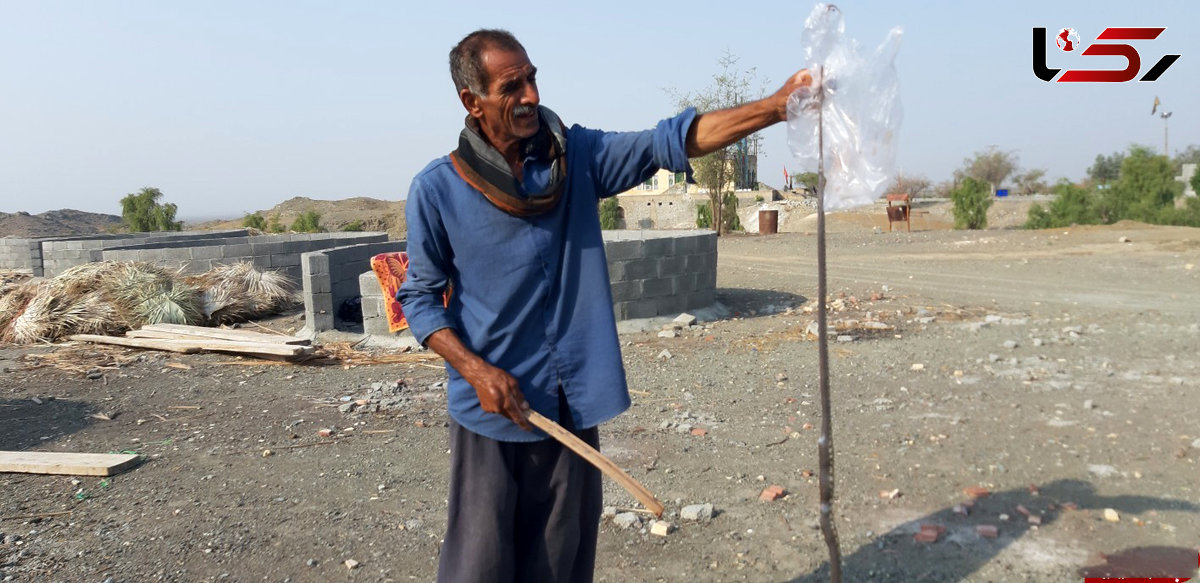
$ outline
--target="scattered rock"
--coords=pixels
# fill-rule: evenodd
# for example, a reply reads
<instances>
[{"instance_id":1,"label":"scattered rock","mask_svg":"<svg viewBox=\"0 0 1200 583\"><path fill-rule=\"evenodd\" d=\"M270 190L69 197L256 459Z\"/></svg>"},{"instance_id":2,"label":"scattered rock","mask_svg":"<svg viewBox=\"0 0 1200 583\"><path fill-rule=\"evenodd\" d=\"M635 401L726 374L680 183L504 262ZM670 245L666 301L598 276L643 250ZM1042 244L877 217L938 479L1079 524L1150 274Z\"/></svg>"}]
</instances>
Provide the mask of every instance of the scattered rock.
<instances>
[{"instance_id":1,"label":"scattered rock","mask_svg":"<svg viewBox=\"0 0 1200 583\"><path fill-rule=\"evenodd\" d=\"M777 500L785 495L786 491L782 486L776 485L770 485L760 493L760 500L769 502Z\"/></svg>"},{"instance_id":2,"label":"scattered rock","mask_svg":"<svg viewBox=\"0 0 1200 583\"><path fill-rule=\"evenodd\" d=\"M693 428L690 432L691 435L698 437L704 437L707 433L707 429L696 427L698 428Z\"/></svg>"},{"instance_id":3,"label":"scattered rock","mask_svg":"<svg viewBox=\"0 0 1200 583\"><path fill-rule=\"evenodd\" d=\"M656 356L660 360L668 360L673 357L672 353L668 350L664 349Z\"/></svg>"},{"instance_id":4,"label":"scattered rock","mask_svg":"<svg viewBox=\"0 0 1200 583\"><path fill-rule=\"evenodd\" d=\"M696 504L687 506L682 509L680 515L681 520L698 521L706 521L711 520L713 513L713 505L708 502L703 504Z\"/></svg>"},{"instance_id":5,"label":"scattered rock","mask_svg":"<svg viewBox=\"0 0 1200 583\"><path fill-rule=\"evenodd\" d=\"M317 431L318 437L331 437L333 434L333 430L329 428L324 428Z\"/></svg>"},{"instance_id":6,"label":"scattered rock","mask_svg":"<svg viewBox=\"0 0 1200 583\"><path fill-rule=\"evenodd\" d=\"M658 333L658 337L663 338L675 338L679 336L679 331L673 328L668 330L663 330Z\"/></svg>"},{"instance_id":7,"label":"scattered rock","mask_svg":"<svg viewBox=\"0 0 1200 583\"><path fill-rule=\"evenodd\" d=\"M310 567L314 567L318 565L320 563L315 559L310 558L306 561L306 565Z\"/></svg>"},{"instance_id":8,"label":"scattered rock","mask_svg":"<svg viewBox=\"0 0 1200 583\"><path fill-rule=\"evenodd\" d=\"M618 527L624 529L634 528L641 525L641 519L635 514L630 512L617 513L613 518L613 524Z\"/></svg>"},{"instance_id":9,"label":"scattered rock","mask_svg":"<svg viewBox=\"0 0 1200 583\"><path fill-rule=\"evenodd\" d=\"M838 335L836 339L838 343L839 342L846 343L855 341L857 337L850 335Z\"/></svg>"},{"instance_id":10,"label":"scattered rock","mask_svg":"<svg viewBox=\"0 0 1200 583\"><path fill-rule=\"evenodd\" d=\"M685 327L689 327L695 324L697 320L696 316L685 312L677 316L672 322L675 324Z\"/></svg>"},{"instance_id":11,"label":"scattered rock","mask_svg":"<svg viewBox=\"0 0 1200 583\"><path fill-rule=\"evenodd\" d=\"M998 537L998 527L991 525L976 525L976 531L977 535L983 538L989 538L993 539Z\"/></svg>"},{"instance_id":12,"label":"scattered rock","mask_svg":"<svg viewBox=\"0 0 1200 583\"><path fill-rule=\"evenodd\" d=\"M1118 242L1123 243L1131 243L1131 239L1130 238L1125 236L1122 236L1118 238Z\"/></svg>"},{"instance_id":13,"label":"scattered rock","mask_svg":"<svg viewBox=\"0 0 1200 583\"><path fill-rule=\"evenodd\" d=\"M269 457L273 455L274 453L272 450L268 449L264 449L261 455L265 458L265 457Z\"/></svg>"},{"instance_id":14,"label":"scattered rock","mask_svg":"<svg viewBox=\"0 0 1200 583\"><path fill-rule=\"evenodd\" d=\"M920 531L913 537L917 542L928 543L936 542L945 531L945 527L939 525L926 523L920 525Z\"/></svg>"},{"instance_id":15,"label":"scattered rock","mask_svg":"<svg viewBox=\"0 0 1200 583\"><path fill-rule=\"evenodd\" d=\"M673 530L673 524L667 521L657 520L652 522L650 528L650 533L653 535L665 537Z\"/></svg>"},{"instance_id":16,"label":"scattered rock","mask_svg":"<svg viewBox=\"0 0 1200 583\"><path fill-rule=\"evenodd\" d=\"M1009 349L1013 349L1017 348L1019 345L1018 341L1013 340L1009 340L1004 342L1004 347Z\"/></svg>"},{"instance_id":17,"label":"scattered rock","mask_svg":"<svg viewBox=\"0 0 1200 583\"><path fill-rule=\"evenodd\" d=\"M914 371L923 371L925 367L926 366L922 363L915 363L911 365L911 370Z\"/></svg>"},{"instance_id":18,"label":"scattered rock","mask_svg":"<svg viewBox=\"0 0 1200 583\"><path fill-rule=\"evenodd\" d=\"M1105 521L1116 523L1121 521L1119 513L1115 510L1111 508L1106 508L1103 512L1103 517Z\"/></svg>"},{"instance_id":19,"label":"scattered rock","mask_svg":"<svg viewBox=\"0 0 1200 583\"><path fill-rule=\"evenodd\" d=\"M786 374L782 373L778 373L775 378L777 382L783 382L787 380L788 378Z\"/></svg>"},{"instance_id":20,"label":"scattered rock","mask_svg":"<svg viewBox=\"0 0 1200 583\"><path fill-rule=\"evenodd\" d=\"M988 488L981 486L970 486L964 489L964 494L973 499L984 498L990 496L990 491Z\"/></svg>"},{"instance_id":21,"label":"scattered rock","mask_svg":"<svg viewBox=\"0 0 1200 583\"><path fill-rule=\"evenodd\" d=\"M353 559L348 559L344 561L344 565L351 570L358 568L361 564L359 562Z\"/></svg>"},{"instance_id":22,"label":"scattered rock","mask_svg":"<svg viewBox=\"0 0 1200 583\"><path fill-rule=\"evenodd\" d=\"M901 496L901 491L898 489L891 490L881 490L879 496L883 499L895 499Z\"/></svg>"},{"instance_id":23,"label":"scattered rock","mask_svg":"<svg viewBox=\"0 0 1200 583\"><path fill-rule=\"evenodd\" d=\"M617 512L615 506L605 506L602 510L602 518L606 518L610 519L616 516Z\"/></svg>"},{"instance_id":24,"label":"scattered rock","mask_svg":"<svg viewBox=\"0 0 1200 583\"><path fill-rule=\"evenodd\" d=\"M1088 472L1097 476L1097 477L1104 478L1110 477L1118 474L1118 470L1114 466L1105 464L1089 464L1087 467Z\"/></svg>"},{"instance_id":25,"label":"scattered rock","mask_svg":"<svg viewBox=\"0 0 1200 583\"><path fill-rule=\"evenodd\" d=\"M1091 410L1096 408L1094 401L1090 399L1086 399L1083 404L1083 408L1087 410Z\"/></svg>"}]
</instances>

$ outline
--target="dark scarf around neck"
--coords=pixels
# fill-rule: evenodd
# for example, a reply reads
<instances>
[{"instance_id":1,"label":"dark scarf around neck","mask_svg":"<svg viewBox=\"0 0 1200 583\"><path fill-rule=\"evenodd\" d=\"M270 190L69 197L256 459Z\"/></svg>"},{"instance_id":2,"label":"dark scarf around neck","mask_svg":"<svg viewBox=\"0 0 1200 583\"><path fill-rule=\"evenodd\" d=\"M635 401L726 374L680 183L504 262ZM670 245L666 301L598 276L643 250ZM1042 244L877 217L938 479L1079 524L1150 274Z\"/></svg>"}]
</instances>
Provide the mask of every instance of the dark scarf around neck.
<instances>
[{"instance_id":1,"label":"dark scarf around neck","mask_svg":"<svg viewBox=\"0 0 1200 583\"><path fill-rule=\"evenodd\" d=\"M566 178L566 148L565 127L555 113L545 107L539 106L538 111L540 127L538 133L520 144L520 154L523 159L531 158L551 164L550 181L544 192L522 195L520 184L513 175L510 167L501 154L484 139L480 131L478 121L468 115L460 136L458 148L449 155L454 167L461 178L481 193L496 207L513 216L525 217L542 214L553 209L561 198Z\"/></svg>"}]
</instances>

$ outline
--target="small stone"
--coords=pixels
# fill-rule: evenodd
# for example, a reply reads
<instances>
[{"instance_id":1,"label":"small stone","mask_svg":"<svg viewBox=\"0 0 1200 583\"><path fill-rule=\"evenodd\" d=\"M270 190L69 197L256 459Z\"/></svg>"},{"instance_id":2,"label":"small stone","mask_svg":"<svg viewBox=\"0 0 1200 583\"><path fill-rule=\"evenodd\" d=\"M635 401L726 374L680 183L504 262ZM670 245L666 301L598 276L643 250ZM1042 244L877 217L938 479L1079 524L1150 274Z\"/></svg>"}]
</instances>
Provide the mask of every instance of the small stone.
<instances>
[{"instance_id":1,"label":"small stone","mask_svg":"<svg viewBox=\"0 0 1200 583\"><path fill-rule=\"evenodd\" d=\"M615 506L605 506L602 510L602 518L611 518L616 516L617 512Z\"/></svg>"},{"instance_id":2,"label":"small stone","mask_svg":"<svg viewBox=\"0 0 1200 583\"><path fill-rule=\"evenodd\" d=\"M770 485L760 493L760 500L769 502L777 500L785 495L786 491L782 486L776 485Z\"/></svg>"},{"instance_id":3,"label":"small stone","mask_svg":"<svg viewBox=\"0 0 1200 583\"><path fill-rule=\"evenodd\" d=\"M1118 474L1118 470L1114 466L1105 464L1090 464L1086 467L1088 472L1097 476L1097 477L1104 478L1110 477Z\"/></svg>"},{"instance_id":4,"label":"small stone","mask_svg":"<svg viewBox=\"0 0 1200 583\"><path fill-rule=\"evenodd\" d=\"M318 437L331 437L333 433L333 430L328 428L324 428L317 431Z\"/></svg>"},{"instance_id":5,"label":"small stone","mask_svg":"<svg viewBox=\"0 0 1200 583\"><path fill-rule=\"evenodd\" d=\"M352 570L357 568L361 565L359 562L353 559L348 559L343 563L348 569Z\"/></svg>"},{"instance_id":6,"label":"small stone","mask_svg":"<svg viewBox=\"0 0 1200 583\"><path fill-rule=\"evenodd\" d=\"M338 407L338 411L342 413L349 413L353 411L356 407L355 403L351 402L346 403L342 404Z\"/></svg>"},{"instance_id":7,"label":"small stone","mask_svg":"<svg viewBox=\"0 0 1200 583\"><path fill-rule=\"evenodd\" d=\"M1106 521L1115 523L1120 522L1121 519L1119 513L1115 510L1111 508L1106 508L1103 512L1103 517Z\"/></svg>"},{"instance_id":8,"label":"small stone","mask_svg":"<svg viewBox=\"0 0 1200 583\"><path fill-rule=\"evenodd\" d=\"M673 357L672 353L668 350L664 349L656 356L660 360L668 360Z\"/></svg>"},{"instance_id":9,"label":"small stone","mask_svg":"<svg viewBox=\"0 0 1200 583\"><path fill-rule=\"evenodd\" d=\"M856 337L851 335L838 335L836 339L838 343L839 342L843 343L854 342L856 339Z\"/></svg>"},{"instance_id":10,"label":"small stone","mask_svg":"<svg viewBox=\"0 0 1200 583\"><path fill-rule=\"evenodd\" d=\"M1094 401L1090 399L1086 399L1083 404L1083 408L1088 410L1095 409L1096 407Z\"/></svg>"},{"instance_id":11,"label":"small stone","mask_svg":"<svg viewBox=\"0 0 1200 583\"><path fill-rule=\"evenodd\" d=\"M679 336L679 331L673 328L669 330L663 330L659 332L657 336L661 338L675 338Z\"/></svg>"},{"instance_id":12,"label":"small stone","mask_svg":"<svg viewBox=\"0 0 1200 583\"><path fill-rule=\"evenodd\" d=\"M703 504L696 504L687 506L682 509L680 515L681 520L698 521L710 521L713 515L713 505L708 502Z\"/></svg>"},{"instance_id":13,"label":"small stone","mask_svg":"<svg viewBox=\"0 0 1200 583\"><path fill-rule=\"evenodd\" d=\"M651 523L650 532L653 535L665 537L673 530L673 525L667 521L657 520Z\"/></svg>"},{"instance_id":14,"label":"small stone","mask_svg":"<svg viewBox=\"0 0 1200 583\"><path fill-rule=\"evenodd\" d=\"M1040 347L1044 345L1044 340L1040 338L1035 338L1031 341L1035 347Z\"/></svg>"},{"instance_id":15,"label":"small stone","mask_svg":"<svg viewBox=\"0 0 1200 583\"><path fill-rule=\"evenodd\" d=\"M923 371L925 367L926 366L922 363L915 363L911 365L911 370L914 371Z\"/></svg>"},{"instance_id":16,"label":"small stone","mask_svg":"<svg viewBox=\"0 0 1200 583\"><path fill-rule=\"evenodd\" d=\"M306 565L310 567L314 567L318 565L320 563L315 559L310 558L306 561Z\"/></svg>"},{"instance_id":17,"label":"small stone","mask_svg":"<svg viewBox=\"0 0 1200 583\"><path fill-rule=\"evenodd\" d=\"M675 324L685 327L689 327L695 324L697 320L696 316L685 312L677 316L672 322Z\"/></svg>"},{"instance_id":18,"label":"small stone","mask_svg":"<svg viewBox=\"0 0 1200 583\"><path fill-rule=\"evenodd\" d=\"M269 457L273 455L274 453L272 450L268 449L264 449L261 455L265 458L265 457Z\"/></svg>"},{"instance_id":19,"label":"small stone","mask_svg":"<svg viewBox=\"0 0 1200 583\"><path fill-rule=\"evenodd\" d=\"M1027 516L1027 521L1029 524L1037 526L1042 524L1042 517L1038 515L1034 515L1030 514L1032 515Z\"/></svg>"},{"instance_id":20,"label":"small stone","mask_svg":"<svg viewBox=\"0 0 1200 583\"><path fill-rule=\"evenodd\" d=\"M39 405L43 404L43 401L39 398L35 396L31 398L31 401L36 404Z\"/></svg>"},{"instance_id":21,"label":"small stone","mask_svg":"<svg viewBox=\"0 0 1200 583\"><path fill-rule=\"evenodd\" d=\"M681 424L676 426L676 433L686 434L690 433L693 428L693 426L689 424Z\"/></svg>"},{"instance_id":22,"label":"small stone","mask_svg":"<svg viewBox=\"0 0 1200 583\"><path fill-rule=\"evenodd\" d=\"M1122 236L1118 238L1118 242L1123 243L1131 243L1131 239L1130 238L1125 236Z\"/></svg>"},{"instance_id":23,"label":"small stone","mask_svg":"<svg viewBox=\"0 0 1200 583\"><path fill-rule=\"evenodd\" d=\"M775 378L777 382L783 382L787 380L788 378L786 374L782 373L778 373Z\"/></svg>"},{"instance_id":24,"label":"small stone","mask_svg":"<svg viewBox=\"0 0 1200 583\"><path fill-rule=\"evenodd\" d=\"M641 522L640 518L635 513L628 512L616 514L613 518L613 524L618 527L624 529L628 529L640 526Z\"/></svg>"},{"instance_id":25,"label":"small stone","mask_svg":"<svg viewBox=\"0 0 1200 583\"><path fill-rule=\"evenodd\" d=\"M988 359L990 362L994 363L999 361L1000 360L1000 356L996 354L992 353L994 354L989 354Z\"/></svg>"},{"instance_id":26,"label":"small stone","mask_svg":"<svg viewBox=\"0 0 1200 583\"><path fill-rule=\"evenodd\" d=\"M1017 348L1019 345L1018 341L1013 340L1009 340L1004 342L1004 347L1009 349L1013 349Z\"/></svg>"},{"instance_id":27,"label":"small stone","mask_svg":"<svg viewBox=\"0 0 1200 583\"><path fill-rule=\"evenodd\" d=\"M420 529L423 525L423 521L419 519L410 519L405 521L405 530L416 530Z\"/></svg>"},{"instance_id":28,"label":"small stone","mask_svg":"<svg viewBox=\"0 0 1200 583\"><path fill-rule=\"evenodd\" d=\"M1193 448L1197 448L1200 449L1200 438L1198 438L1192 442L1191 445Z\"/></svg>"},{"instance_id":29,"label":"small stone","mask_svg":"<svg viewBox=\"0 0 1200 583\"><path fill-rule=\"evenodd\" d=\"M953 513L963 516L967 516L969 513L969 507L962 504L958 504L953 507Z\"/></svg>"}]
</instances>

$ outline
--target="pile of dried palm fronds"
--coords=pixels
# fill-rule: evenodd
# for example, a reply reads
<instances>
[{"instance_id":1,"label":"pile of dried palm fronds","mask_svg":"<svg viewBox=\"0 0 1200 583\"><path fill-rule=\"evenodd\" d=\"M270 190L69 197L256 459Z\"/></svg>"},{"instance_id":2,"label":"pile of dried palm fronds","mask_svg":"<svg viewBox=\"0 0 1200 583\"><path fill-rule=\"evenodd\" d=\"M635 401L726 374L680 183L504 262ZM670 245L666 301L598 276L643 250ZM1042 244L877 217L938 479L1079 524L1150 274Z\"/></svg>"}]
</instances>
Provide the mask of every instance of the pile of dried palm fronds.
<instances>
[{"instance_id":1,"label":"pile of dried palm fronds","mask_svg":"<svg viewBox=\"0 0 1200 583\"><path fill-rule=\"evenodd\" d=\"M53 341L74 334L116 335L145 324L165 323L193 325L218 324L264 316L292 307L297 301L290 281L283 274L257 271L248 262L218 267L204 274L191 276L142 262L94 262L73 267L53 279L28 281L0 288L0 341L22 344Z\"/></svg>"}]
</instances>

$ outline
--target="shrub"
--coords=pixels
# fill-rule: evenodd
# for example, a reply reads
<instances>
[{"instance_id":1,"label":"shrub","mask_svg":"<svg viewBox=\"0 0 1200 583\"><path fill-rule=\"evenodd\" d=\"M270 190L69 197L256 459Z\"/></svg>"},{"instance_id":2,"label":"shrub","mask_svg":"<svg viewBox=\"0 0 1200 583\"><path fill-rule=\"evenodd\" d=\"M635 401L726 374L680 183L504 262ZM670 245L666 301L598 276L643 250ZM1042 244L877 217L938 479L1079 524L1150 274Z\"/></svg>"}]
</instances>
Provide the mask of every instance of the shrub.
<instances>
[{"instance_id":1,"label":"shrub","mask_svg":"<svg viewBox=\"0 0 1200 583\"><path fill-rule=\"evenodd\" d=\"M243 219L243 227L256 229L265 232L267 229L267 224L266 220L260 212L256 212L251 214L246 214Z\"/></svg>"},{"instance_id":2,"label":"shrub","mask_svg":"<svg viewBox=\"0 0 1200 583\"><path fill-rule=\"evenodd\" d=\"M343 227L341 231L348 232L358 232L363 231L364 226L362 220L354 220Z\"/></svg>"},{"instance_id":3,"label":"shrub","mask_svg":"<svg viewBox=\"0 0 1200 583\"><path fill-rule=\"evenodd\" d=\"M1030 207L1026 228L1037 229L1066 227L1071 225L1092 224L1100 223L1100 214L1096 192L1075 185L1063 178L1052 189L1057 198L1045 208L1036 203Z\"/></svg>"},{"instance_id":4,"label":"shrub","mask_svg":"<svg viewBox=\"0 0 1200 583\"><path fill-rule=\"evenodd\" d=\"M697 218L696 222L697 228L704 229L709 229L713 227L713 221L711 203L705 203L697 207Z\"/></svg>"},{"instance_id":5,"label":"shrub","mask_svg":"<svg viewBox=\"0 0 1200 583\"><path fill-rule=\"evenodd\" d=\"M619 224L620 220L619 213L619 203L616 197L608 197L599 203L599 219L602 230L614 230L620 228Z\"/></svg>"},{"instance_id":6,"label":"shrub","mask_svg":"<svg viewBox=\"0 0 1200 583\"><path fill-rule=\"evenodd\" d=\"M320 223L321 215L312 209L301 214L292 224L291 230L298 233L316 233L324 230Z\"/></svg>"},{"instance_id":7,"label":"shrub","mask_svg":"<svg viewBox=\"0 0 1200 583\"><path fill-rule=\"evenodd\" d=\"M984 229L987 225L987 211L994 202L991 194L991 190L988 183L967 176L950 194L953 204L953 211L956 229Z\"/></svg>"}]
</instances>

